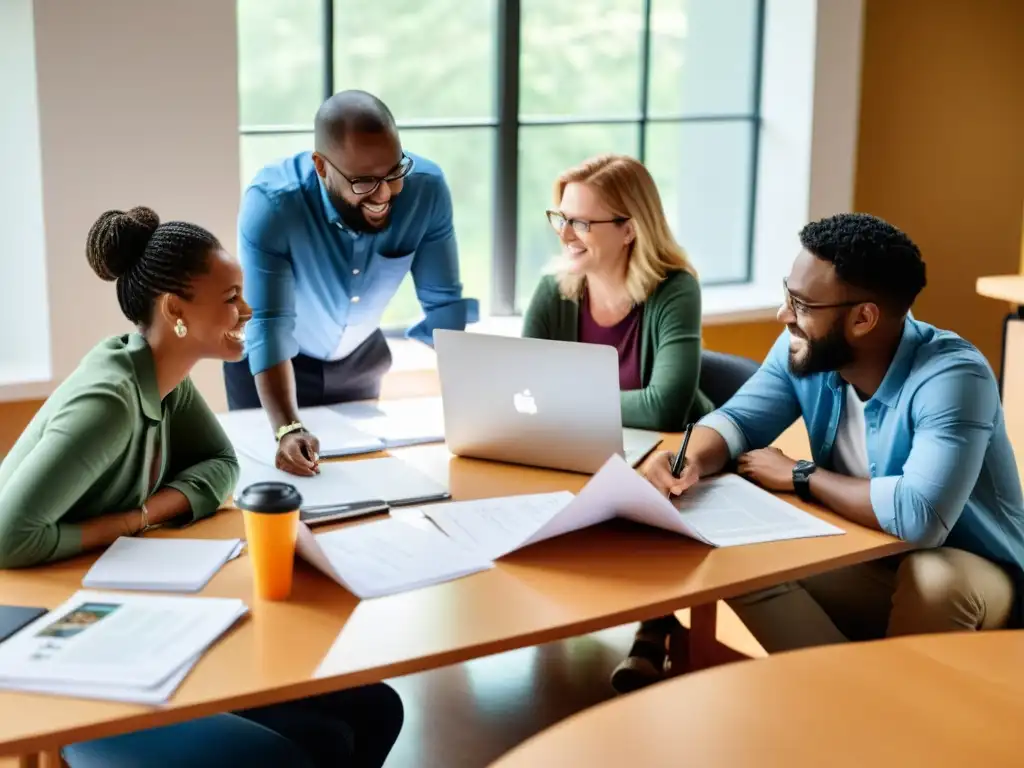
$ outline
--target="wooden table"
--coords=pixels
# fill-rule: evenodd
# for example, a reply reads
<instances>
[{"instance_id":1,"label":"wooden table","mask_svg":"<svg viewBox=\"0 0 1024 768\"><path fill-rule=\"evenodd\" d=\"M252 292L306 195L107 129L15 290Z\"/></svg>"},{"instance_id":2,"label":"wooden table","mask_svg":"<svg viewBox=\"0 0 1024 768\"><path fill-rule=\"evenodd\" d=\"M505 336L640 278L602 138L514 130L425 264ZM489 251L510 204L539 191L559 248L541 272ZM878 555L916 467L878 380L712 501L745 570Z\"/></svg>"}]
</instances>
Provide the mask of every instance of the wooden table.
<instances>
[{"instance_id":1,"label":"wooden table","mask_svg":"<svg viewBox=\"0 0 1024 768\"><path fill-rule=\"evenodd\" d=\"M986 297L1004 301L1019 306L1024 306L1024 275L1011 275L989 276L977 278L976 289L978 294Z\"/></svg>"},{"instance_id":2,"label":"wooden table","mask_svg":"<svg viewBox=\"0 0 1024 768\"><path fill-rule=\"evenodd\" d=\"M647 768L690 766L781 768L924 766L1020 766L1023 741L1018 724L1024 712L1024 630L908 637L867 643L827 646L743 662L680 677L581 712L523 743L493 764L493 768L534 768L538 766L643 766Z\"/></svg>"},{"instance_id":3,"label":"wooden table","mask_svg":"<svg viewBox=\"0 0 1024 768\"><path fill-rule=\"evenodd\" d=\"M713 643L715 601L766 586L903 551L905 545L890 536L855 526L825 512L814 512L849 531L846 535L714 550L683 537L624 523L611 523L541 543L502 559L494 569L428 589L362 602L303 563L298 563L292 599L281 604L253 599L248 559L227 563L201 594L242 598L251 606L251 615L204 656L169 704L164 708L0 692L0 756L48 751L69 743L173 723L228 710L263 705L367 683L590 632L695 606L693 636ZM394 454L449 485L455 500L582 488L586 476L452 457L442 445L404 449ZM0 573L0 590L4 603L56 607L78 588L95 555L36 569ZM230 509L181 533L156 533L210 538L243 537L240 514ZM311 677L333 645L327 677ZM679 445L675 435L664 446Z\"/></svg>"}]
</instances>

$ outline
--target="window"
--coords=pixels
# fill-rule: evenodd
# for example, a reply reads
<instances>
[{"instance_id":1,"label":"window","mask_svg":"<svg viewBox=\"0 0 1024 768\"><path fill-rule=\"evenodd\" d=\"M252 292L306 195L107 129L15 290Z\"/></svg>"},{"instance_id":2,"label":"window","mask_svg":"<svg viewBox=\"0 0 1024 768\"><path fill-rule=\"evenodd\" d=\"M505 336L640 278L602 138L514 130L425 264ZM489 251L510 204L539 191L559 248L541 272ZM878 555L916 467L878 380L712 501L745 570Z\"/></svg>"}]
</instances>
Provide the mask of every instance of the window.
<instances>
[{"instance_id":1,"label":"window","mask_svg":"<svg viewBox=\"0 0 1024 768\"><path fill-rule=\"evenodd\" d=\"M480 299L485 314L514 315L526 306L543 268L559 246L544 217L556 174L591 155L607 152L632 154L645 162L656 179L674 232L697 266L705 285L750 281L759 120L758 107L764 0L594 0L581 6L544 0L385 0L238 0L242 171L245 184L263 164L312 146L312 118L319 103L336 90L360 87L381 97L397 116L405 149L432 159L444 169L452 191L465 294ZM385 326L407 326L420 314L411 285L406 283L387 310Z\"/></svg>"}]
</instances>

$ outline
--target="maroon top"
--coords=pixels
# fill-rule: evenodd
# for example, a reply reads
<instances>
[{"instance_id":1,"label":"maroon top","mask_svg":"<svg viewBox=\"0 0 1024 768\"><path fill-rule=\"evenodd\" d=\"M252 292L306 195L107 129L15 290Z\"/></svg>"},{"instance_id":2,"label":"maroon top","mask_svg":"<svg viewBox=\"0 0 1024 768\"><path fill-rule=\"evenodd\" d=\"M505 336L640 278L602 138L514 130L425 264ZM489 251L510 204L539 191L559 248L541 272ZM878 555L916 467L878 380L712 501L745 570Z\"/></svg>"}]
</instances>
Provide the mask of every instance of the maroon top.
<instances>
[{"instance_id":1,"label":"maroon top","mask_svg":"<svg viewBox=\"0 0 1024 768\"><path fill-rule=\"evenodd\" d=\"M619 360L619 378L621 391L642 389L640 359L640 335L643 305L636 305L626 317L612 327L603 327L597 324L590 311L588 298L585 291L579 309L579 342L603 344L617 348Z\"/></svg>"}]
</instances>

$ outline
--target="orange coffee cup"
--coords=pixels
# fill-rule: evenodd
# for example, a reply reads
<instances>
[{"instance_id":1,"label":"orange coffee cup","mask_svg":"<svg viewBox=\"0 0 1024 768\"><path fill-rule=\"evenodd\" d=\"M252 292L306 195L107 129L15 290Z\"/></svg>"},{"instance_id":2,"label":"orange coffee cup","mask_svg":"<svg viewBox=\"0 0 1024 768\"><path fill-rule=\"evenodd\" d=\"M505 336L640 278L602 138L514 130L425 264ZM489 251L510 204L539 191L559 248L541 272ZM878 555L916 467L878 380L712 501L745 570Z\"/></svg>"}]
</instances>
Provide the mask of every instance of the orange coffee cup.
<instances>
[{"instance_id":1,"label":"orange coffee cup","mask_svg":"<svg viewBox=\"0 0 1024 768\"><path fill-rule=\"evenodd\" d=\"M283 600L289 597L292 585L296 541L302 498L293 485L277 482L260 482L246 487L236 499L234 504L242 511L249 559L252 564L255 593L258 597L271 600Z\"/></svg>"}]
</instances>

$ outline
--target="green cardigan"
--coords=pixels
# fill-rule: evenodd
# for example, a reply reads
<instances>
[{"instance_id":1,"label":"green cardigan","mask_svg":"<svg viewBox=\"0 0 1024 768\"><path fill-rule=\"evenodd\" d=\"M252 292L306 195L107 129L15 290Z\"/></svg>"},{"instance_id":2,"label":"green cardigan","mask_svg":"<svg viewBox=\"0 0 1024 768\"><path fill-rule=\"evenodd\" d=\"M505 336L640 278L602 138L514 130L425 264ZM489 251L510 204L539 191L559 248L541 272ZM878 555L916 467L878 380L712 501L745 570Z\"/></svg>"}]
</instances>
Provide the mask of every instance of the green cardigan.
<instances>
[{"instance_id":1,"label":"green cardigan","mask_svg":"<svg viewBox=\"0 0 1024 768\"><path fill-rule=\"evenodd\" d=\"M151 348L142 336L136 333L107 339L96 346L47 400L0 466L0 568L22 567L68 557L82 551L80 523L107 513L136 509L162 486L178 489L189 501L193 520L211 515L233 490L240 470L233 449L216 419L188 377L161 402ZM161 446L159 472L150 488L151 469L157 444Z\"/></svg>"},{"instance_id":2,"label":"green cardigan","mask_svg":"<svg viewBox=\"0 0 1024 768\"><path fill-rule=\"evenodd\" d=\"M669 432L681 432L688 421L694 421L712 410L711 402L698 389L701 349L701 295L698 280L687 272L679 271L669 275L655 290L644 304L641 328L641 353L640 358L642 389L621 392L623 426ZM523 336L565 341L578 341L579 303L565 298L560 294L555 277L544 276L533 296L524 318Z\"/></svg>"}]
</instances>

